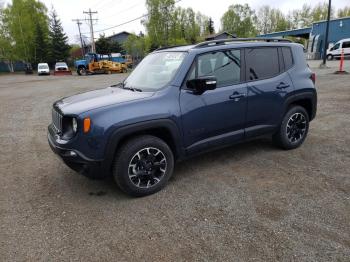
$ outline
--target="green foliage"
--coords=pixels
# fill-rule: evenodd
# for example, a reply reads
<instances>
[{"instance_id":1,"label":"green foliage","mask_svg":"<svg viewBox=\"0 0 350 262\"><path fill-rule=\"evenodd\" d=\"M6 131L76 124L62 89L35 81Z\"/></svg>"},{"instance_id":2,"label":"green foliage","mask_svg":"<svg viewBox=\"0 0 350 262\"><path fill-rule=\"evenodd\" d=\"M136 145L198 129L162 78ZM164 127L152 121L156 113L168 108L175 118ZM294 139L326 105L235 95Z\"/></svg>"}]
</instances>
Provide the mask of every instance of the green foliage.
<instances>
[{"instance_id":1,"label":"green foliage","mask_svg":"<svg viewBox=\"0 0 350 262\"><path fill-rule=\"evenodd\" d=\"M49 37L49 62L52 66L55 62L60 61L66 61L69 56L70 47L68 44L68 38L64 32L62 27L61 22L57 15L56 11L53 9L50 13L50 21L49 28L50 26Z\"/></svg>"},{"instance_id":2,"label":"green foliage","mask_svg":"<svg viewBox=\"0 0 350 262\"><path fill-rule=\"evenodd\" d=\"M328 15L328 3L324 2L323 4L319 3L313 8L312 13L312 18L313 22L324 20L326 20ZM335 17L334 16L334 11L335 10L331 9L331 18Z\"/></svg>"},{"instance_id":3,"label":"green foliage","mask_svg":"<svg viewBox=\"0 0 350 262\"><path fill-rule=\"evenodd\" d=\"M96 52L100 54L120 53L124 50L123 49L119 43L108 38L106 38L104 34L99 36L101 37L96 41L95 46L96 44Z\"/></svg>"},{"instance_id":4,"label":"green foliage","mask_svg":"<svg viewBox=\"0 0 350 262\"><path fill-rule=\"evenodd\" d=\"M254 25L254 21L256 20L255 11L250 8L248 4L241 5L237 4L235 5L231 5L227 11L224 14L221 19L222 27L223 31L227 31L228 33L237 35L239 37L250 37L256 35L256 29Z\"/></svg>"},{"instance_id":5,"label":"green foliage","mask_svg":"<svg viewBox=\"0 0 350 262\"><path fill-rule=\"evenodd\" d=\"M150 46L150 41L149 37L139 36L134 35L136 34L131 34L124 43L123 46L127 54L131 54L130 55L138 60L146 55L146 50L149 50Z\"/></svg>"},{"instance_id":6,"label":"green foliage","mask_svg":"<svg viewBox=\"0 0 350 262\"><path fill-rule=\"evenodd\" d=\"M258 33L263 34L269 33L270 32L283 31L289 29L290 25L290 23L287 19L282 12L277 9L271 8L270 7L270 6L265 5L267 6L262 6L258 11L257 19L256 22L256 26Z\"/></svg>"},{"instance_id":7,"label":"green foliage","mask_svg":"<svg viewBox=\"0 0 350 262\"><path fill-rule=\"evenodd\" d=\"M339 9L337 12L337 17L340 18L345 17L349 17L350 15L350 6L348 7L344 7L343 9Z\"/></svg>"},{"instance_id":8,"label":"green foliage","mask_svg":"<svg viewBox=\"0 0 350 262\"><path fill-rule=\"evenodd\" d=\"M3 54L10 59L18 59L31 62L35 62L37 59L36 55L39 51L36 45L38 38L37 34L39 34L43 42L45 42L47 38L48 32L46 9L45 5L38 1L32 0L13 0L11 4L6 7L2 12L2 38L6 40L7 44L3 48Z\"/></svg>"},{"instance_id":9,"label":"green foliage","mask_svg":"<svg viewBox=\"0 0 350 262\"><path fill-rule=\"evenodd\" d=\"M149 50L153 50L161 46L176 45L183 44L194 43L202 39L207 32L208 24L209 19L205 16L198 12L197 13L191 8L186 9L179 7L175 8L174 0L147 0L146 4L149 15L143 22L147 31L150 43Z\"/></svg>"},{"instance_id":10,"label":"green foliage","mask_svg":"<svg viewBox=\"0 0 350 262\"><path fill-rule=\"evenodd\" d=\"M35 46L34 53L34 57L33 61L37 64L41 62L46 62L47 57L48 53L48 37L47 33L41 24L37 23L35 25L35 43L34 41Z\"/></svg>"}]
</instances>

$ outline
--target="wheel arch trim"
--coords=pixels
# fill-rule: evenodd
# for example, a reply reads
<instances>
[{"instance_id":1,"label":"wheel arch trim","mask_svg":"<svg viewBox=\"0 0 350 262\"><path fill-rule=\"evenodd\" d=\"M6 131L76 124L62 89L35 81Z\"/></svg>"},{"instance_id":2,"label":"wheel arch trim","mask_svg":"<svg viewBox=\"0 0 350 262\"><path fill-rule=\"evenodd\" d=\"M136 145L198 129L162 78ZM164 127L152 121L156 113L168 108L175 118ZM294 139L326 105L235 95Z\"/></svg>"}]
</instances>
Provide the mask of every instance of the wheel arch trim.
<instances>
[{"instance_id":1,"label":"wheel arch trim","mask_svg":"<svg viewBox=\"0 0 350 262\"><path fill-rule=\"evenodd\" d=\"M304 91L293 95L287 98L284 104L284 111L283 115L285 114L291 104L295 103L302 100L309 100L311 104L311 110L310 121L314 119L316 115L317 107L317 95L316 90Z\"/></svg>"},{"instance_id":2,"label":"wheel arch trim","mask_svg":"<svg viewBox=\"0 0 350 262\"><path fill-rule=\"evenodd\" d=\"M111 166L117 149L120 142L126 137L143 131L152 130L163 128L167 130L170 134L174 142L174 148L175 152L179 159L181 159L185 155L184 150L182 146L182 140L180 131L178 127L173 120L166 119L159 119L155 120L150 120L128 125L118 128L112 132L108 140L105 151L105 157L103 161L103 165L105 169L109 171Z\"/></svg>"}]
</instances>

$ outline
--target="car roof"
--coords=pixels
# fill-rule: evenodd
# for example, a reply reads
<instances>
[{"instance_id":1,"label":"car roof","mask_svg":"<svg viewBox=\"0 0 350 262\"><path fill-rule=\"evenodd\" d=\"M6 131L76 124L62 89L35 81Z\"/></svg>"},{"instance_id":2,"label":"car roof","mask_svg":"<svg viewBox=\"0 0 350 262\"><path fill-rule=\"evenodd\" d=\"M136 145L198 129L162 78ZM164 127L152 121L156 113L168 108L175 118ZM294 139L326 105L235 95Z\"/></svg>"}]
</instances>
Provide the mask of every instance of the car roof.
<instances>
[{"instance_id":1,"label":"car roof","mask_svg":"<svg viewBox=\"0 0 350 262\"><path fill-rule=\"evenodd\" d=\"M239 48L246 47L281 46L285 46L300 45L285 39L269 38L248 38L246 39L227 39L210 41L204 42L194 45L173 46L169 47L160 48L154 51L157 52L170 52L168 51L175 52L190 52L203 53L209 51L213 51L221 49Z\"/></svg>"}]
</instances>

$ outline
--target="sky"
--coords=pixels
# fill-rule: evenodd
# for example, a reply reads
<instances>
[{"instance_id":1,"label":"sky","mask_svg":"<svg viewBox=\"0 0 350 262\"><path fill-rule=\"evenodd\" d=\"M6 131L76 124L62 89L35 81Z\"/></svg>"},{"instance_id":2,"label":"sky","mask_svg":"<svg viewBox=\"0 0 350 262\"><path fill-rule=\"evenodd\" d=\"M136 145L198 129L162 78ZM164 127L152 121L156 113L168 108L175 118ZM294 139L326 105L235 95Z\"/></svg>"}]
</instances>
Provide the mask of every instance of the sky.
<instances>
[{"instance_id":1,"label":"sky","mask_svg":"<svg viewBox=\"0 0 350 262\"><path fill-rule=\"evenodd\" d=\"M117 25L141 16L147 13L145 5L145 0L41 0L49 9L53 6L57 12L65 31L69 38L69 43L78 43L78 29L77 24L71 19L84 19L88 17L82 11L88 11L90 7L92 11L99 12L92 17L99 20L94 22L95 38L99 38L99 34L103 33L107 36L123 31L133 32L138 34L141 31L145 31L143 26L139 20L108 30L99 32L98 31ZM253 9L257 9L263 5L270 5L271 7L280 9L283 13L287 14L289 10L301 8L304 3L315 5L320 2L324 2L324 0L218 0L214 1L196 0L181 0L175 5L186 8L191 7L194 11L198 11L205 15L212 17L216 31L220 30L220 18L230 5L235 4L241 4L248 3ZM331 5L337 8L342 8L347 5L350 5L350 0L333 0ZM84 21L81 27L82 33L88 37L90 37L88 22Z\"/></svg>"}]
</instances>

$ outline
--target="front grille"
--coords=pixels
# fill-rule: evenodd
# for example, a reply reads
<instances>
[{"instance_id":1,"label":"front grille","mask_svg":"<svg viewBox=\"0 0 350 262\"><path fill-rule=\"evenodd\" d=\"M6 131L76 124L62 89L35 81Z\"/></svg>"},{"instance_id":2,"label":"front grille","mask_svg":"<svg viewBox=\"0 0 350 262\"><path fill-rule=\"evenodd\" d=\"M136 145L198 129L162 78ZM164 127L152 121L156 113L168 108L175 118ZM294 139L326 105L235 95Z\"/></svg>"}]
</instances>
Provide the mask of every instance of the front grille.
<instances>
[{"instance_id":1,"label":"front grille","mask_svg":"<svg viewBox=\"0 0 350 262\"><path fill-rule=\"evenodd\" d=\"M62 120L63 116L54 108L52 110L52 118L53 126L56 132L57 133L61 133L62 131Z\"/></svg>"}]
</instances>

